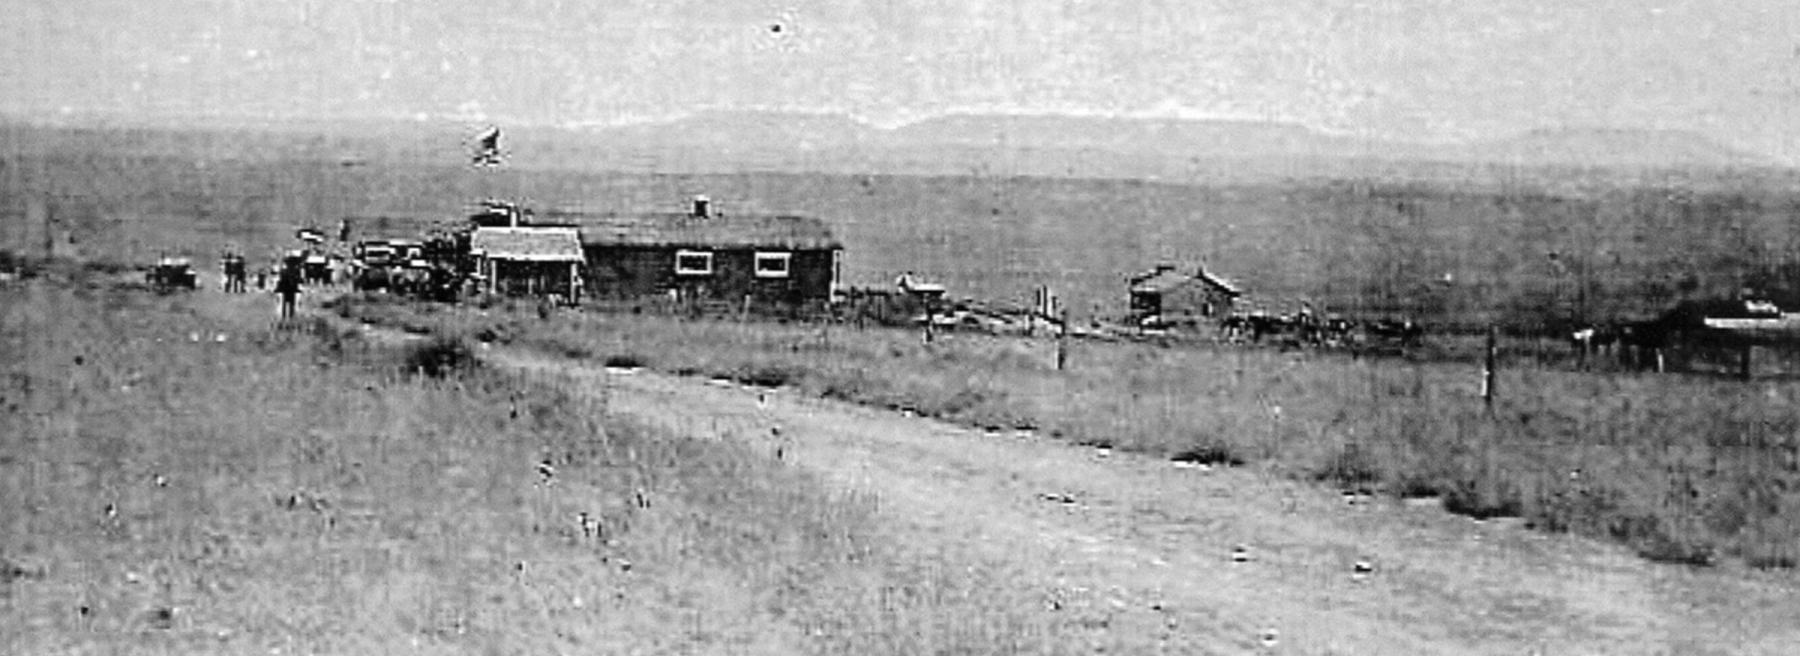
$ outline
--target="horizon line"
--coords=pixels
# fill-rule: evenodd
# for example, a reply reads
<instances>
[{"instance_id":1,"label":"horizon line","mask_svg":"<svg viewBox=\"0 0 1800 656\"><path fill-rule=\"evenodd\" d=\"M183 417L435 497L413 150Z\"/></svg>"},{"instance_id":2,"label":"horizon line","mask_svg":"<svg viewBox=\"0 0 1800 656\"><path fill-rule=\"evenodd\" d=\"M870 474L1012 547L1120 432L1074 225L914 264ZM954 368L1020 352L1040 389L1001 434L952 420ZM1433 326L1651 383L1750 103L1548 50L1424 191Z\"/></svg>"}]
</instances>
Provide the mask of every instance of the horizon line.
<instances>
[{"instance_id":1,"label":"horizon line","mask_svg":"<svg viewBox=\"0 0 1800 656\"><path fill-rule=\"evenodd\" d=\"M670 124L709 114L765 114L843 119L875 131L890 132L948 117L1079 118L1151 122L1156 121L1296 127L1323 137L1348 138L1372 143L1430 147L1474 146L1497 143L1541 133L1613 132L1693 136L1736 157L1752 160L1753 168L1800 169L1800 161L1789 161L1774 154L1732 144L1697 129L1586 124L1540 125L1495 134L1424 140L1378 132L1326 127L1302 120L1223 112L1141 110L1132 112L1109 112L1089 109L995 106L967 106L914 115L897 121L882 121L842 109L770 106L706 107L655 115L628 114L610 119L547 121L492 116L485 113L453 112L328 116L234 113L131 113L101 109L62 108L52 112L30 112L0 108L0 121L55 127L170 127L171 122L215 120L237 123L344 125L362 122L388 122L581 131L593 131Z\"/></svg>"}]
</instances>

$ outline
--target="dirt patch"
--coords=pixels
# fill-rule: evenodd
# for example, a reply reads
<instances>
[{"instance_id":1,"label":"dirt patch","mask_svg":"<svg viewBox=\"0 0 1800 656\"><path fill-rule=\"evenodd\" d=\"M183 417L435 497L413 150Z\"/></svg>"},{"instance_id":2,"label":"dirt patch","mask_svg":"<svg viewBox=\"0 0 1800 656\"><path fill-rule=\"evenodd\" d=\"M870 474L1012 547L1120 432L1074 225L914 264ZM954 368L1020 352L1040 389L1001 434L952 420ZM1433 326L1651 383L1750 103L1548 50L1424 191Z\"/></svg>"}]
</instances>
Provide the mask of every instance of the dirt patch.
<instances>
[{"instance_id":1,"label":"dirt patch","mask_svg":"<svg viewBox=\"0 0 1800 656\"><path fill-rule=\"evenodd\" d=\"M1470 519L1385 498L1347 505L1337 493L1285 479L1260 467L1184 469L1152 457L1082 448L1039 438L986 434L934 421L794 394L772 395L647 372L626 376L552 357L496 348L484 355L500 366L562 377L573 389L605 396L610 411L726 439L749 441L849 488L871 492L904 538L919 545L950 544L1010 561L1046 591L1045 620L1100 635L1136 634L1138 649L1183 647L1217 653L1485 653L1651 653L1675 644L1740 653L1782 653L1800 637L1800 598L1790 580L1776 584L1735 571L1697 571L1642 561L1625 548ZM1239 546L1256 555L1239 562L1232 555ZM1355 476L1358 462L1344 462L1341 474ZM1715 600L1696 608L1694 598Z\"/></svg>"}]
</instances>

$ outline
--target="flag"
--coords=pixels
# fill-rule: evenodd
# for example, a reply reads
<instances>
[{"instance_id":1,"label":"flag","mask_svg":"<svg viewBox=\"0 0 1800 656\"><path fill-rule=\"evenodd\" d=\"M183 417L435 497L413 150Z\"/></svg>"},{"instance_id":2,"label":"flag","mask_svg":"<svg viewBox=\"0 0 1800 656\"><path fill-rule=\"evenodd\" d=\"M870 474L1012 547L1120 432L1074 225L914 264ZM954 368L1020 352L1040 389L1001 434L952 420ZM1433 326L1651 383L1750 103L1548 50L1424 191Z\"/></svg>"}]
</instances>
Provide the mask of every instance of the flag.
<instances>
[{"instance_id":1,"label":"flag","mask_svg":"<svg viewBox=\"0 0 1800 656\"><path fill-rule=\"evenodd\" d=\"M489 128L476 136L476 149L471 162L478 166L496 166L500 164L501 155L499 146L500 132L499 127L495 126Z\"/></svg>"}]
</instances>

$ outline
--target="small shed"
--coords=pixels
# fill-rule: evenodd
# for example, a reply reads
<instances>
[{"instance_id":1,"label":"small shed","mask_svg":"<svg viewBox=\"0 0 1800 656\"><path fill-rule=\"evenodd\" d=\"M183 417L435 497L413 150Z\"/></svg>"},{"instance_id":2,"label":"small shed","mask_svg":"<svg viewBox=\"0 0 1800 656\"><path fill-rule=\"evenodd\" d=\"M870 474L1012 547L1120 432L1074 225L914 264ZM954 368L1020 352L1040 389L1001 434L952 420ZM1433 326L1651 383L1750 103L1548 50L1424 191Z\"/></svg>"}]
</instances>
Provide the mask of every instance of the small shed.
<instances>
[{"instance_id":1,"label":"small shed","mask_svg":"<svg viewBox=\"0 0 1800 656\"><path fill-rule=\"evenodd\" d=\"M1237 285L1198 266L1191 274L1180 271L1174 265L1162 264L1151 271L1131 278L1129 290L1131 314L1140 321L1153 318L1164 321L1171 321L1219 316L1229 313L1233 305L1244 294Z\"/></svg>"},{"instance_id":2,"label":"small shed","mask_svg":"<svg viewBox=\"0 0 1800 656\"><path fill-rule=\"evenodd\" d=\"M577 230L565 227L483 227L473 230L469 244L488 292L509 295L558 295L578 301L583 254Z\"/></svg>"},{"instance_id":3,"label":"small shed","mask_svg":"<svg viewBox=\"0 0 1800 656\"><path fill-rule=\"evenodd\" d=\"M691 300L739 303L749 299L760 305L794 308L828 303L839 282L842 246L822 220L808 216L765 214L729 214L716 212L704 197L695 200L691 212L622 214L546 213L548 220L578 225L591 294L624 299L670 294Z\"/></svg>"}]
</instances>

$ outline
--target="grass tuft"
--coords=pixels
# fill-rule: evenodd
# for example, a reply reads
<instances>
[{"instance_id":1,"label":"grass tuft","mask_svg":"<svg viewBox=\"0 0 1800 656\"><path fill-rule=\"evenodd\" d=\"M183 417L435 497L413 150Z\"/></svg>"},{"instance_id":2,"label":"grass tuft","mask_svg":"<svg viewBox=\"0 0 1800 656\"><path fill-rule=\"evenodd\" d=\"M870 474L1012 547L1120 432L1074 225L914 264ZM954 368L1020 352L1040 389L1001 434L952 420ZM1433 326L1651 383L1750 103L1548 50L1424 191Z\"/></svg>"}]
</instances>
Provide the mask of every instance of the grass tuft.
<instances>
[{"instance_id":1,"label":"grass tuft","mask_svg":"<svg viewBox=\"0 0 1800 656\"><path fill-rule=\"evenodd\" d=\"M1237 467L1244 465L1246 461L1228 446L1220 443L1213 443L1195 446L1179 450L1170 457L1171 461L1191 463L1201 465Z\"/></svg>"},{"instance_id":2,"label":"grass tuft","mask_svg":"<svg viewBox=\"0 0 1800 656\"><path fill-rule=\"evenodd\" d=\"M452 337L437 336L406 346L401 364L403 372L434 378L445 378L463 375L476 368L480 362L464 340Z\"/></svg>"},{"instance_id":3,"label":"grass tuft","mask_svg":"<svg viewBox=\"0 0 1800 656\"><path fill-rule=\"evenodd\" d=\"M639 368L647 366L647 360L640 356L633 354L615 354L607 356L603 362L603 366L615 368Z\"/></svg>"}]
</instances>

